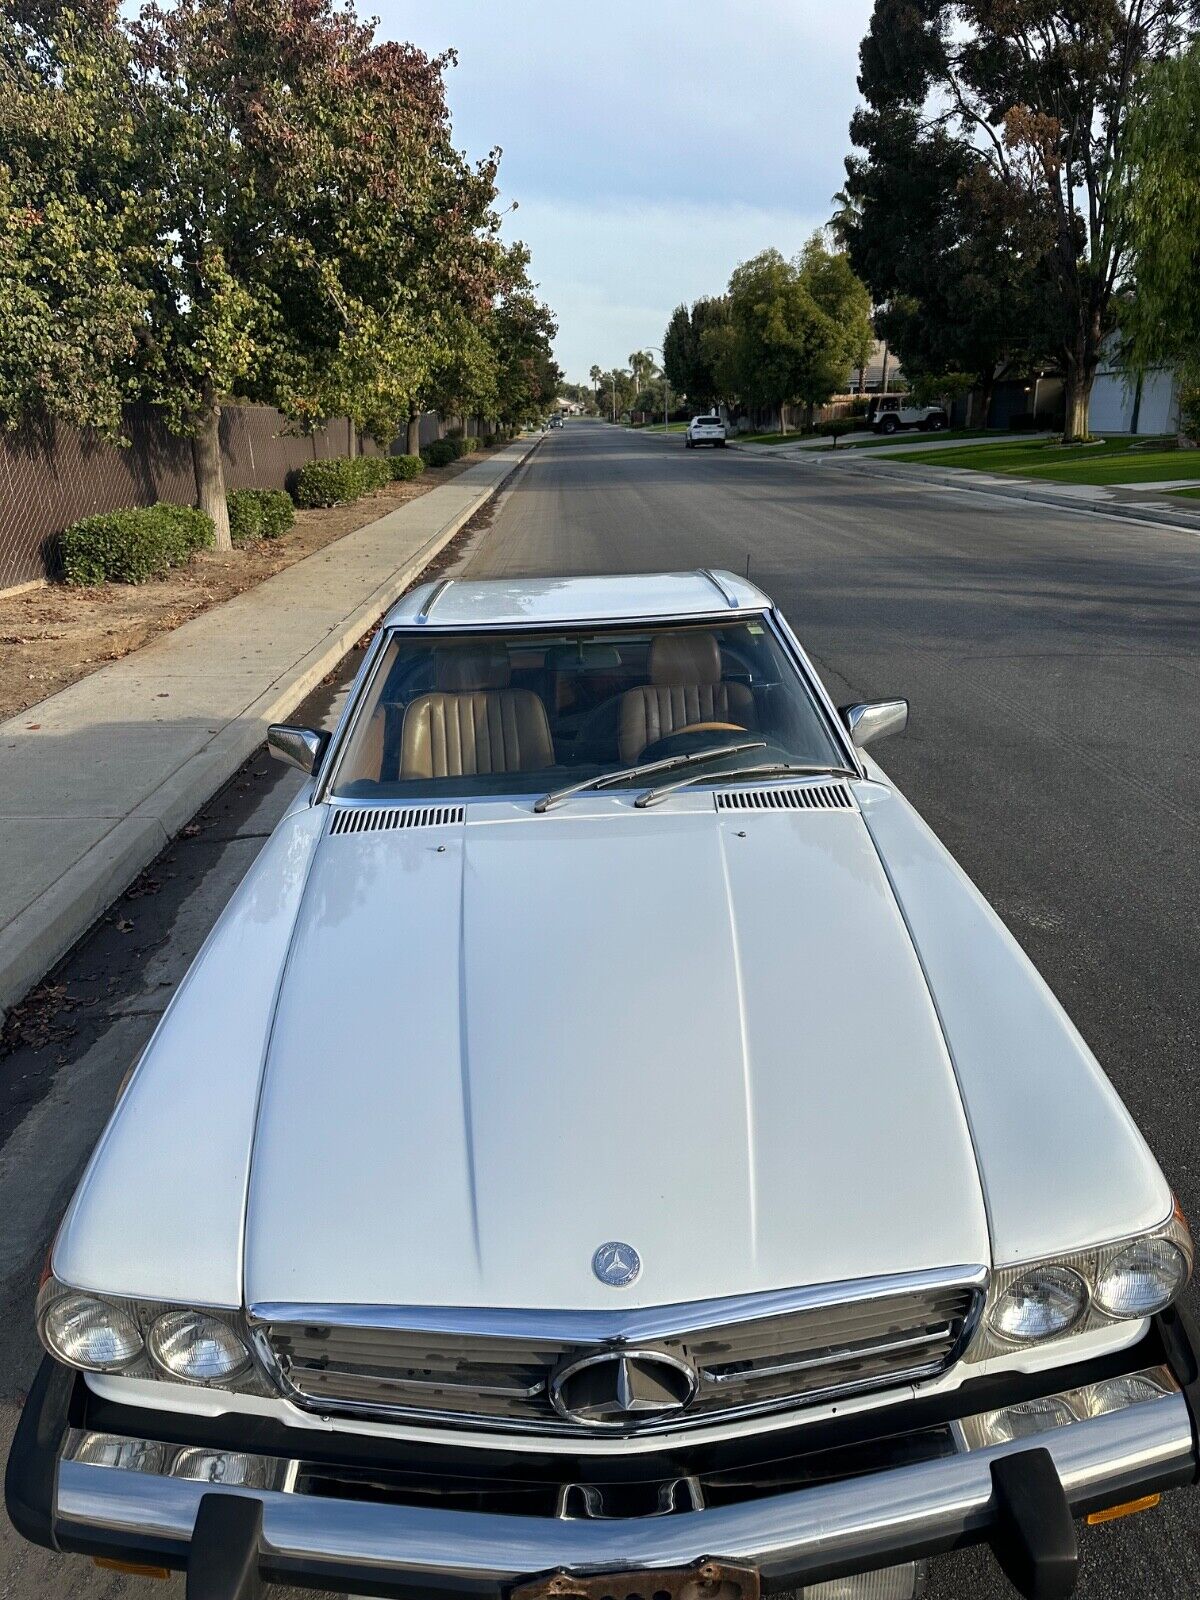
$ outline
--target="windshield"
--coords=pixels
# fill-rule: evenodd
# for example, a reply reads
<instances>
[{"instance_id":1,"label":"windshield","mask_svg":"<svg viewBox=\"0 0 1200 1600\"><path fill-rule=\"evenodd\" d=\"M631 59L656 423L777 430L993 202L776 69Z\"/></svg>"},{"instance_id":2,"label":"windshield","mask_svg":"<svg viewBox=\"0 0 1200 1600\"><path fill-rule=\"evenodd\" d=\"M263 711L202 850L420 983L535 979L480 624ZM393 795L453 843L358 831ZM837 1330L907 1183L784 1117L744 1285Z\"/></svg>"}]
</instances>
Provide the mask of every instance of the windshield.
<instances>
[{"instance_id":1,"label":"windshield","mask_svg":"<svg viewBox=\"0 0 1200 1600\"><path fill-rule=\"evenodd\" d=\"M391 636L363 697L355 728L335 771L331 792L339 798L537 794L636 764L715 748L713 776L719 775L722 746L745 748L747 737L763 743L756 760L843 765L845 760L803 680L762 617L718 623L460 635L398 631ZM746 763L730 748L730 766Z\"/></svg>"}]
</instances>

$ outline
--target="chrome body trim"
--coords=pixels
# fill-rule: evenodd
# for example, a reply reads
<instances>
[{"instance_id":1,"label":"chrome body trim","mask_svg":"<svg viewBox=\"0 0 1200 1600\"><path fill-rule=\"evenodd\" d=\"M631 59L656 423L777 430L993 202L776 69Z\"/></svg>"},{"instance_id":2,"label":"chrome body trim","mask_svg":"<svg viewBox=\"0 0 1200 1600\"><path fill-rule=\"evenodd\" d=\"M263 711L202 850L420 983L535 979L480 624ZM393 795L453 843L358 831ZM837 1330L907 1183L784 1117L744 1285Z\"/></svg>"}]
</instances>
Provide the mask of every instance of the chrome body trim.
<instances>
[{"instance_id":1,"label":"chrome body trim","mask_svg":"<svg viewBox=\"0 0 1200 1600\"><path fill-rule=\"evenodd\" d=\"M960 1287L986 1291L989 1269L979 1265L957 1265L939 1269L788 1290L660 1306L599 1311L552 1311L483 1307L448 1308L270 1302L252 1304L248 1314L251 1325L284 1322L433 1334L490 1335L500 1337L622 1344L665 1338L784 1314L888 1298L898 1294Z\"/></svg>"},{"instance_id":2,"label":"chrome body trim","mask_svg":"<svg viewBox=\"0 0 1200 1600\"><path fill-rule=\"evenodd\" d=\"M913 1551L931 1550L986 1536L994 1516L991 1466L998 1459L1039 1445L1050 1453L1072 1510L1118 1501L1149 1484L1180 1481L1194 1472L1196 1453L1186 1401L1172 1385L1167 1393L1007 1444L971 1449L962 1446L938 1458L732 1504L670 1515L611 1519L523 1516L310 1496L289 1488L266 1490L221 1489L262 1503L261 1566L271 1580L335 1570L344 1579L379 1586L431 1583L449 1588L504 1584L544 1571L642 1570L685 1566L711 1554L750 1562L775 1581L831 1571L867 1571ZM85 1465L71 1457L82 1435L71 1435L59 1467L54 1496L54 1534L64 1548L156 1549L185 1564L200 1501L214 1484L115 1466Z\"/></svg>"},{"instance_id":3,"label":"chrome body trim","mask_svg":"<svg viewBox=\"0 0 1200 1600\"><path fill-rule=\"evenodd\" d=\"M428 597L414 619L415 625L422 626L428 623L430 617L437 603L451 586L454 580L450 578L445 578L435 584Z\"/></svg>"},{"instance_id":4,"label":"chrome body trim","mask_svg":"<svg viewBox=\"0 0 1200 1600\"><path fill-rule=\"evenodd\" d=\"M736 596L724 585L714 571L704 568L699 568L698 573L716 588L731 609L739 609L740 603ZM722 438L725 432L722 428Z\"/></svg>"}]
</instances>

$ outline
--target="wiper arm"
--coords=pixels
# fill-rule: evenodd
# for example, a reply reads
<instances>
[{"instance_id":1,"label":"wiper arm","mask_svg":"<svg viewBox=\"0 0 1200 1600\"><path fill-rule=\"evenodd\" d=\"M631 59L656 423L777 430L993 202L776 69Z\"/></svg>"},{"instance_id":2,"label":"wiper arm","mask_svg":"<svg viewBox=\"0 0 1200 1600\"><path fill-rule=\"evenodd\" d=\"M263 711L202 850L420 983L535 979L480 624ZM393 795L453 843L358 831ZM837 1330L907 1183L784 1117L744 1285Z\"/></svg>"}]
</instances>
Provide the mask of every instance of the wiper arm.
<instances>
[{"instance_id":1,"label":"wiper arm","mask_svg":"<svg viewBox=\"0 0 1200 1600\"><path fill-rule=\"evenodd\" d=\"M644 808L657 803L670 794L706 777L711 781L757 777L796 775L833 775L857 777L857 773L844 766L815 763L783 763L762 764L724 770L715 774L690 774L673 782L649 789L634 801L635 808Z\"/></svg>"},{"instance_id":2,"label":"wiper arm","mask_svg":"<svg viewBox=\"0 0 1200 1600\"><path fill-rule=\"evenodd\" d=\"M575 794L589 790L602 788L655 773L674 770L721 756L765 748L767 740L755 739L727 745L708 747L701 750L627 767L595 776L547 793L534 802L533 811L541 814L559 802Z\"/></svg>"}]
</instances>

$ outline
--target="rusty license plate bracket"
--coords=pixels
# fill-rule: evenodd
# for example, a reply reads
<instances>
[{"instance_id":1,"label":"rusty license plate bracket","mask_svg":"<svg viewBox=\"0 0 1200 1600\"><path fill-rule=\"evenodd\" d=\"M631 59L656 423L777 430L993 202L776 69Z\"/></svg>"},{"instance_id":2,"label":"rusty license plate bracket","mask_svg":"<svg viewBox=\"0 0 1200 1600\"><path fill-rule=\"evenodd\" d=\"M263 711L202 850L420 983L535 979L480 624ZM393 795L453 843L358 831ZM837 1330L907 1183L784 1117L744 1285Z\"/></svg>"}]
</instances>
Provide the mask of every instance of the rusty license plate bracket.
<instances>
[{"instance_id":1,"label":"rusty license plate bracket","mask_svg":"<svg viewBox=\"0 0 1200 1600\"><path fill-rule=\"evenodd\" d=\"M758 1568L707 1558L686 1567L612 1571L596 1574L578 1574L561 1570L512 1586L509 1600L760 1600L761 1586Z\"/></svg>"}]
</instances>

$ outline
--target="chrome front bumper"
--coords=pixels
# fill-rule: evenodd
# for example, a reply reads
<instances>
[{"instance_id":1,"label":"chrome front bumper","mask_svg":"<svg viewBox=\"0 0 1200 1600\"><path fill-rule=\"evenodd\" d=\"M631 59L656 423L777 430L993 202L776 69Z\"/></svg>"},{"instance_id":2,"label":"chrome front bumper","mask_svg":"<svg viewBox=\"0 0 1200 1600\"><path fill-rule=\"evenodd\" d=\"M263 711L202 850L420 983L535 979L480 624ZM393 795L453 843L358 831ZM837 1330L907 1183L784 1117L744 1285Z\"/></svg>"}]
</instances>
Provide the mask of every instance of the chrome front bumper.
<instances>
[{"instance_id":1,"label":"chrome front bumper","mask_svg":"<svg viewBox=\"0 0 1200 1600\"><path fill-rule=\"evenodd\" d=\"M1084 1419L1059 1424L998 1444L994 1412L956 1421L951 1452L942 1457L746 1501L660 1516L600 1520L508 1515L298 1493L276 1457L269 1461L279 1487L250 1490L172 1475L172 1447L151 1445L139 1467L88 1464L81 1456L96 1455L99 1436L72 1426L63 1438L53 1487L52 1536L57 1547L189 1568L189 1577L199 1566L203 1501L249 1501L249 1564L267 1582L296 1580L385 1594L499 1595L531 1576L555 1571L639 1573L688 1566L710 1556L757 1567L767 1592L898 1563L978 1540L990 1540L1012 1576L1000 1540L1002 1461L1035 1457L1063 1520L1196 1478L1196 1444L1188 1401L1167 1367L1155 1367L1152 1378L1161 1392ZM1070 1400L1077 1413L1096 1403L1079 1391ZM1047 1452L1062 1492L1055 1491L1042 1452Z\"/></svg>"}]
</instances>

